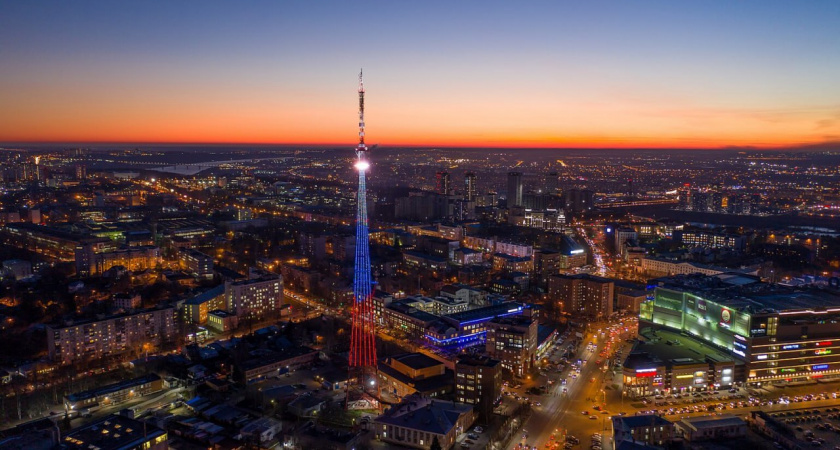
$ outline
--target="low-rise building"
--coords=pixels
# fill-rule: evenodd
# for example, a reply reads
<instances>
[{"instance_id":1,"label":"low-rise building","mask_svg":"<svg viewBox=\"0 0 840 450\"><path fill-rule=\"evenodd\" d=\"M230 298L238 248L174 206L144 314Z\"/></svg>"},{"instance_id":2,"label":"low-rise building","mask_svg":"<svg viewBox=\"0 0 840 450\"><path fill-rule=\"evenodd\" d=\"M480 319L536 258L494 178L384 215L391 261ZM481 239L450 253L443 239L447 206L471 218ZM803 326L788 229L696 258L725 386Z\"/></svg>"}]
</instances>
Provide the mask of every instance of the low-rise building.
<instances>
[{"instance_id":1,"label":"low-rise building","mask_svg":"<svg viewBox=\"0 0 840 450\"><path fill-rule=\"evenodd\" d=\"M586 248L570 237L571 236L563 235L560 238L559 246L558 250L561 256L559 268L563 270L567 270L572 269L586 265L587 261L587 253Z\"/></svg>"},{"instance_id":2,"label":"low-rise building","mask_svg":"<svg viewBox=\"0 0 840 450\"><path fill-rule=\"evenodd\" d=\"M430 449L433 441L437 439L442 449L449 449L454 445L456 437L470 428L476 419L476 413L471 405L428 398L418 395L413 395L403 399L401 403L393 406L374 420L374 428L377 438L387 443L421 449Z\"/></svg>"},{"instance_id":3,"label":"low-rise building","mask_svg":"<svg viewBox=\"0 0 840 450\"><path fill-rule=\"evenodd\" d=\"M71 430L61 441L58 449L67 450L75 449L80 450L87 450L91 449L102 450L168 450L168 437L167 432L151 424L119 415L110 415L82 427Z\"/></svg>"},{"instance_id":4,"label":"low-rise building","mask_svg":"<svg viewBox=\"0 0 840 450\"><path fill-rule=\"evenodd\" d=\"M179 252L179 261L182 269L196 277L206 279L212 279L214 274L213 268L214 264L213 257L194 249L185 248Z\"/></svg>"},{"instance_id":5,"label":"low-rise building","mask_svg":"<svg viewBox=\"0 0 840 450\"><path fill-rule=\"evenodd\" d=\"M519 256L503 253L494 253L492 260L493 270L500 272L504 272L508 273L513 272L524 272L529 273L533 271L533 260L532 256Z\"/></svg>"},{"instance_id":6,"label":"low-rise building","mask_svg":"<svg viewBox=\"0 0 840 450\"><path fill-rule=\"evenodd\" d=\"M256 355L239 364L234 364L234 376L240 383L248 384L260 381L273 376L276 376L283 372L311 365L317 359L318 351L305 346L286 348L283 352L272 352L268 354L264 354Z\"/></svg>"},{"instance_id":7,"label":"low-rise building","mask_svg":"<svg viewBox=\"0 0 840 450\"><path fill-rule=\"evenodd\" d=\"M688 417L681 420L675 424L677 429L685 440L689 442L696 442L708 440L729 439L736 439L745 437L747 433L747 425L745 421L739 417L731 414L717 416L710 416Z\"/></svg>"},{"instance_id":8,"label":"low-rise building","mask_svg":"<svg viewBox=\"0 0 840 450\"><path fill-rule=\"evenodd\" d=\"M473 306L486 306L487 296L487 292L462 284L445 285L440 291L440 296L458 299L466 302Z\"/></svg>"},{"instance_id":9,"label":"low-rise building","mask_svg":"<svg viewBox=\"0 0 840 450\"><path fill-rule=\"evenodd\" d=\"M142 307L142 301L141 296L137 293L118 293L113 296L114 309L131 310L136 309Z\"/></svg>"},{"instance_id":10,"label":"low-rise building","mask_svg":"<svg viewBox=\"0 0 840 450\"><path fill-rule=\"evenodd\" d=\"M398 398L403 398L416 392L428 397L439 397L452 392L453 384L453 372L447 369L444 363L421 353L411 353L397 356L385 358L378 363L379 390L386 394Z\"/></svg>"},{"instance_id":11,"label":"low-rise building","mask_svg":"<svg viewBox=\"0 0 840 450\"><path fill-rule=\"evenodd\" d=\"M225 285L220 285L203 292L188 299L184 303L182 309L182 316L187 323L202 325L206 323L208 319L208 315L210 311L226 308Z\"/></svg>"},{"instance_id":12,"label":"low-rise building","mask_svg":"<svg viewBox=\"0 0 840 450\"><path fill-rule=\"evenodd\" d=\"M124 267L129 271L140 271L156 268L161 262L160 249L155 246L137 246L124 248L112 251L96 252L94 246L84 245L78 248L76 252L76 271L85 276L101 274L113 267L118 266Z\"/></svg>"},{"instance_id":13,"label":"low-rise building","mask_svg":"<svg viewBox=\"0 0 840 450\"><path fill-rule=\"evenodd\" d=\"M644 415L624 416L614 416L611 418L614 440L617 446L620 441L627 441L663 447L673 440L675 428L673 423L662 417L654 414L642 414Z\"/></svg>"},{"instance_id":14,"label":"low-rise building","mask_svg":"<svg viewBox=\"0 0 840 450\"><path fill-rule=\"evenodd\" d=\"M238 324L237 318L238 317L226 311L217 309L208 313L207 327L212 330L218 333L223 333L235 329Z\"/></svg>"},{"instance_id":15,"label":"low-rise building","mask_svg":"<svg viewBox=\"0 0 840 450\"><path fill-rule=\"evenodd\" d=\"M0 275L5 275L13 277L17 281L32 275L32 264L28 261L16 259L3 261L0 267Z\"/></svg>"},{"instance_id":16,"label":"low-rise building","mask_svg":"<svg viewBox=\"0 0 840 450\"><path fill-rule=\"evenodd\" d=\"M431 324L438 320L437 316L412 306L409 302L399 300L391 302L388 306L383 309L383 320L388 328L406 333L410 336L417 337L423 336Z\"/></svg>"},{"instance_id":17,"label":"low-rise building","mask_svg":"<svg viewBox=\"0 0 840 450\"><path fill-rule=\"evenodd\" d=\"M710 389L729 388L736 379L736 371L743 370L743 364L721 351L706 345L690 337L667 331L659 331L654 335L647 333L643 336L644 340L636 344L625 360L622 369L624 390L627 396L633 398L662 394L682 394Z\"/></svg>"},{"instance_id":18,"label":"low-rise building","mask_svg":"<svg viewBox=\"0 0 840 450\"><path fill-rule=\"evenodd\" d=\"M282 430L282 422L268 417L260 417L247 424L241 428L240 433L248 442L257 442L263 446L267 446L279 437Z\"/></svg>"},{"instance_id":19,"label":"low-rise building","mask_svg":"<svg viewBox=\"0 0 840 450\"><path fill-rule=\"evenodd\" d=\"M495 318L514 316L526 314L530 314L532 310L524 304L515 302L503 302L462 312L443 316L432 326L427 326L425 338L437 347L460 347L480 344L486 341L487 329L487 323Z\"/></svg>"},{"instance_id":20,"label":"low-rise building","mask_svg":"<svg viewBox=\"0 0 840 450\"><path fill-rule=\"evenodd\" d=\"M67 395L64 399L65 410L79 412L83 409L118 404L128 400L137 398L161 391L164 387L164 380L156 374L149 374L144 376L123 381L89 390Z\"/></svg>"}]
</instances>

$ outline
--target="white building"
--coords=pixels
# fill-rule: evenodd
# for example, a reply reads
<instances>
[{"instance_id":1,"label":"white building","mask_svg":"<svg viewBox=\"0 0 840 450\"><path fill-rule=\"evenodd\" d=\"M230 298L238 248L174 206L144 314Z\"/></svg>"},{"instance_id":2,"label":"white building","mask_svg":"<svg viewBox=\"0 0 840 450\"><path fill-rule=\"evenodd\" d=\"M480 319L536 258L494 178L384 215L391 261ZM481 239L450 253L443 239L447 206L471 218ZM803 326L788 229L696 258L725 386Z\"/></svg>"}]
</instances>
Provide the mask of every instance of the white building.
<instances>
[{"instance_id":1,"label":"white building","mask_svg":"<svg viewBox=\"0 0 840 450\"><path fill-rule=\"evenodd\" d=\"M87 360L96 360L111 355L116 355L132 351L138 354L146 350L148 346L154 347L166 342L175 340L177 331L174 306L158 309L149 309L127 314L114 315L100 320L88 320L47 327L48 350L50 359L61 364L70 364L76 361Z\"/></svg>"},{"instance_id":2,"label":"white building","mask_svg":"<svg viewBox=\"0 0 840 450\"><path fill-rule=\"evenodd\" d=\"M279 314L283 296L283 280L281 276L277 276L232 282L226 282L225 287L225 294L227 310L241 318L248 317L259 319L270 317L274 313Z\"/></svg>"}]
</instances>

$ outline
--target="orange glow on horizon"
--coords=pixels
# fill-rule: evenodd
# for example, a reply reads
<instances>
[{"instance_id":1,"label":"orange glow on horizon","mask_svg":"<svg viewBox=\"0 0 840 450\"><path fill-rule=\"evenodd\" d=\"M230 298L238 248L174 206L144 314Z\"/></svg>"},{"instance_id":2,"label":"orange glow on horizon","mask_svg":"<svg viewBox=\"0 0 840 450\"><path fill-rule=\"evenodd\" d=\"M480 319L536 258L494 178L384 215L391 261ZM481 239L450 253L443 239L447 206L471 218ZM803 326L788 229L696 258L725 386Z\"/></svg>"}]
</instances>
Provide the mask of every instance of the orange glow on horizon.
<instances>
[{"instance_id":1,"label":"orange glow on horizon","mask_svg":"<svg viewBox=\"0 0 840 450\"><path fill-rule=\"evenodd\" d=\"M840 120L833 120L834 109L823 106L768 108L731 108L706 106L687 99L642 100L614 95L609 101L549 98L527 93L501 106L486 98L463 97L441 107L437 98L402 97L392 92L368 92L367 142L394 147L579 148L645 148L710 149L732 147L778 148L820 144L835 140L831 136L840 136ZM84 92L70 93L61 88L4 93L9 107L0 109L0 143L115 143L301 145L351 146L355 139L355 92L287 93L261 97L259 91L220 91L211 95L195 86L194 91L129 91L113 97L106 88L86 98Z\"/></svg>"}]
</instances>

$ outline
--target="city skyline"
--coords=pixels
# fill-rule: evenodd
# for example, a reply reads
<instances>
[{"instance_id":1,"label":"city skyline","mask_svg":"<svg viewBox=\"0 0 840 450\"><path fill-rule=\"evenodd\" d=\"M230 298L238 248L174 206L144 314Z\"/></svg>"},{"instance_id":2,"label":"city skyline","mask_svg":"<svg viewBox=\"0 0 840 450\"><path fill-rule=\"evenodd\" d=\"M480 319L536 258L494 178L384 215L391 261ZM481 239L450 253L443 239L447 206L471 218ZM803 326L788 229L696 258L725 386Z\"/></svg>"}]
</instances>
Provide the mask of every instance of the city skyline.
<instances>
[{"instance_id":1,"label":"city skyline","mask_svg":"<svg viewBox=\"0 0 840 450\"><path fill-rule=\"evenodd\" d=\"M594 5L533 3L523 7L503 4L480 7L475 3L406 5L367 3L363 5L254 4L247 7L217 1L195 9L189 3L151 8L137 3L114 8L105 2L76 5L44 2L4 4L0 27L6 62L0 70L0 142L104 142L304 144L346 145L351 142L346 119L353 114L347 74L364 65L378 100L368 106L368 115L378 125L369 131L369 140L387 146L598 148L714 148L729 147L788 148L840 141L840 60L830 57L840 43L836 30L840 6L829 1L795 5L761 2L692 6L649 3Z\"/></svg>"}]
</instances>

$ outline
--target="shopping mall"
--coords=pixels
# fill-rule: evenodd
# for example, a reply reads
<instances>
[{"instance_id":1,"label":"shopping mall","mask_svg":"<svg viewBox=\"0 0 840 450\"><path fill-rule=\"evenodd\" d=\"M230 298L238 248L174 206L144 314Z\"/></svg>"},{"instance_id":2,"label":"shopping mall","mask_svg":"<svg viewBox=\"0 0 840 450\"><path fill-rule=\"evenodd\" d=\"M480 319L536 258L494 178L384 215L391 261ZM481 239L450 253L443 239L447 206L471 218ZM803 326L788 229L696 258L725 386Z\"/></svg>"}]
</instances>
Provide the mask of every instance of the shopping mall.
<instances>
[{"instance_id":1,"label":"shopping mall","mask_svg":"<svg viewBox=\"0 0 840 450\"><path fill-rule=\"evenodd\" d=\"M732 356L735 362L733 383L743 382L754 385L770 382L811 380L819 378L840 378L840 291L829 286L798 288L765 283L755 276L733 273L724 273L711 276L697 274L666 277L650 280L648 287L648 299L641 305L639 327L640 335L659 329L671 330ZM629 368L625 365L625 379Z\"/></svg>"}]
</instances>

